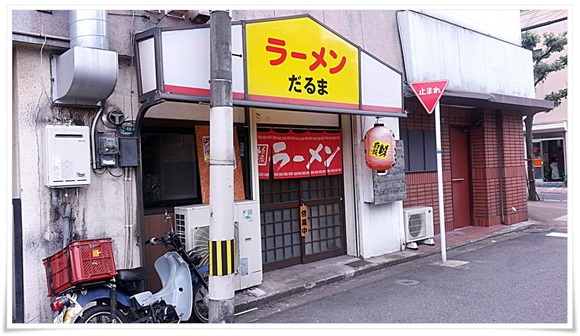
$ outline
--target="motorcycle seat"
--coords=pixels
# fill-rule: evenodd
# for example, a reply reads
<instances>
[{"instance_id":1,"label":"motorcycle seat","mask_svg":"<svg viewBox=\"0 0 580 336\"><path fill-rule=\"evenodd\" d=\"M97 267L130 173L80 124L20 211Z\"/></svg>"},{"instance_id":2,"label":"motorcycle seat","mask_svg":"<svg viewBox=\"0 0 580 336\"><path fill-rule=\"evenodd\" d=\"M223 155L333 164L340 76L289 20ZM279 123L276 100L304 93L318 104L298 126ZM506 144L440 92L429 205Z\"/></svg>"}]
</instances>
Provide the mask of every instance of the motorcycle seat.
<instances>
[{"instance_id":1,"label":"motorcycle seat","mask_svg":"<svg viewBox=\"0 0 580 336\"><path fill-rule=\"evenodd\" d=\"M123 269L117 270L116 280L121 281L137 281L146 279L146 269L143 267L136 267L138 268L128 269Z\"/></svg>"}]
</instances>

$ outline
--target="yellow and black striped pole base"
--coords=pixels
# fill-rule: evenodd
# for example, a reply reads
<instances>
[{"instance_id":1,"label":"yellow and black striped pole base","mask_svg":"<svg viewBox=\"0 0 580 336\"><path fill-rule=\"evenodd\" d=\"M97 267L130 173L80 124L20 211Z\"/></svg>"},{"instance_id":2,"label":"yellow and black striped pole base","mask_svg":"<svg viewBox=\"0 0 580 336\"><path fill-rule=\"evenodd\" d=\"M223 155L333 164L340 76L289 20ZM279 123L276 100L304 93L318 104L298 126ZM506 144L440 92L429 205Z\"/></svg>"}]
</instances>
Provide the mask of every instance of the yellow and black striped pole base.
<instances>
[{"instance_id":1,"label":"yellow and black striped pole base","mask_svg":"<svg viewBox=\"0 0 580 336\"><path fill-rule=\"evenodd\" d=\"M233 238L232 240L220 241L209 241L209 276L222 276L229 275L234 273L234 247L235 242Z\"/></svg>"}]
</instances>

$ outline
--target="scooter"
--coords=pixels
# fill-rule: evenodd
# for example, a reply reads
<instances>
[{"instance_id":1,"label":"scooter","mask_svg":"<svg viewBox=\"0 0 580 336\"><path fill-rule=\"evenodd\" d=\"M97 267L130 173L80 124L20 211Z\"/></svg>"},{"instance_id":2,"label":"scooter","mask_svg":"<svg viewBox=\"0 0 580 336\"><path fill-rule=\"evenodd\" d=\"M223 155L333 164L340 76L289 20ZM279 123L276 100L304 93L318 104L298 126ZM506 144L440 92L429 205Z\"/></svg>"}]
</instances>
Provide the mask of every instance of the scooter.
<instances>
[{"instance_id":1,"label":"scooter","mask_svg":"<svg viewBox=\"0 0 580 336\"><path fill-rule=\"evenodd\" d=\"M143 290L147 272L143 266L131 269L118 269L116 276L106 280L79 284L65 290L56 297L51 304L51 309L57 313L53 323L169 323L192 322L207 323L208 319L207 297L208 285L208 265L200 265L201 258L196 252L186 252L182 242L174 231L170 231L160 237L155 237L148 240L145 244L154 245L161 243L169 250L157 259L154 265L163 287L156 293Z\"/></svg>"}]
</instances>

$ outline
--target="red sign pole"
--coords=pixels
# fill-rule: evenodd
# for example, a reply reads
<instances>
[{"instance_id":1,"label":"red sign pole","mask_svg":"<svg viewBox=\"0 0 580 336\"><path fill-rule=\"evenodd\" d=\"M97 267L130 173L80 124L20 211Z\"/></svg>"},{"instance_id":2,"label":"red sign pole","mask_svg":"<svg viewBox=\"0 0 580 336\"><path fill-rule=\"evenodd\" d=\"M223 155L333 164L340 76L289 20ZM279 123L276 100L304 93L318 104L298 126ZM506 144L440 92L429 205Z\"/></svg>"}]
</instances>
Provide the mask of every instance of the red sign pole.
<instances>
[{"instance_id":1,"label":"red sign pole","mask_svg":"<svg viewBox=\"0 0 580 336\"><path fill-rule=\"evenodd\" d=\"M441 249L442 261L444 264L447 260L446 253L446 248L444 207L443 184L441 137L440 114L440 109L439 100L448 83L448 79L439 81L412 83L411 86L413 90L426 110L430 115L435 108L436 147L437 159L438 190L439 208L440 237L441 239Z\"/></svg>"}]
</instances>

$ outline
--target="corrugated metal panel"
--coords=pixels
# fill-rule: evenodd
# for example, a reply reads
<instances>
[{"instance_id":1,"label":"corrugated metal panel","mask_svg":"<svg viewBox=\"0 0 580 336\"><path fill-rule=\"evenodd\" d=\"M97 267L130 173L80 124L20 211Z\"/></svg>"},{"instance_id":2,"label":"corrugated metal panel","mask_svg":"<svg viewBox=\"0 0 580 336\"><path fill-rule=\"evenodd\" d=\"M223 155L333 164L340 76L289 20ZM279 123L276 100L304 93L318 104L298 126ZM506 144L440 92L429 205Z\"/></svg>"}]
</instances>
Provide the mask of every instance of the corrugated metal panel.
<instances>
[{"instance_id":1,"label":"corrugated metal panel","mask_svg":"<svg viewBox=\"0 0 580 336\"><path fill-rule=\"evenodd\" d=\"M410 11L402 11L397 13L398 23L402 46L407 82L415 82L448 79L449 83L446 89L482 93L494 93L531 98L535 97L534 93L532 56L530 51L515 45L424 15Z\"/></svg>"}]
</instances>

